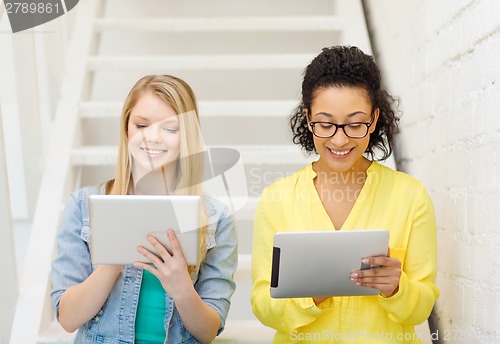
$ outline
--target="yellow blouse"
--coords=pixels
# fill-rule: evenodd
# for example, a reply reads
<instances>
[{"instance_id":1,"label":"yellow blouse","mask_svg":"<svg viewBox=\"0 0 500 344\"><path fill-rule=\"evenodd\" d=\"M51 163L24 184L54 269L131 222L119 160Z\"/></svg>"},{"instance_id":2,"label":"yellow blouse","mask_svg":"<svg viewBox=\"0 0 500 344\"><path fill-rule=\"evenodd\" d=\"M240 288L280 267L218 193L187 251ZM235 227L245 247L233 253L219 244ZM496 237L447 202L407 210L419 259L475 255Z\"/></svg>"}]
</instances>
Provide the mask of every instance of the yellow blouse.
<instances>
[{"instance_id":1,"label":"yellow blouse","mask_svg":"<svg viewBox=\"0 0 500 344\"><path fill-rule=\"evenodd\" d=\"M275 182L264 190L256 210L253 236L252 277L253 283L251 297L253 312L263 324L277 330L274 343L409 343L421 343L414 331L414 325L420 324L428 318L440 291L434 283L436 274L436 225L432 201L422 184L414 178L381 165L373 161L368 169L365 183L342 229L387 228L390 233L390 255L400 260L402 264L402 273L397 293L388 298L381 296L331 297L317 307L311 298L276 299L270 298L270 285L273 239L275 233L283 231L326 230L335 229L322 204L313 182L316 175L311 164L292 175Z\"/></svg>"}]
</instances>

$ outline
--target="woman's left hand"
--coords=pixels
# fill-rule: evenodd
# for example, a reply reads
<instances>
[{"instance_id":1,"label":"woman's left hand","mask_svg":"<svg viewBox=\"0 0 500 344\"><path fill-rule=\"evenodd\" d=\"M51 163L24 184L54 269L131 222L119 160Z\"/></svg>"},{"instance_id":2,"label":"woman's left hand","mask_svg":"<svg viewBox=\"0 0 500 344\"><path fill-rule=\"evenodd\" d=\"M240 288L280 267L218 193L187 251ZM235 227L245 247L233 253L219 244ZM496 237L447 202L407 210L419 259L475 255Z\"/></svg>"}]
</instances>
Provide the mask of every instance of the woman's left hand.
<instances>
[{"instance_id":1,"label":"woman's left hand","mask_svg":"<svg viewBox=\"0 0 500 344\"><path fill-rule=\"evenodd\" d=\"M373 257L368 257L363 259L362 263L368 265L377 266L369 269L355 271L351 275L351 282L360 286L369 287L379 290L383 296L388 297L392 296L398 291L401 272L401 262L396 258L392 258L389 256L377 256Z\"/></svg>"},{"instance_id":2,"label":"woman's left hand","mask_svg":"<svg viewBox=\"0 0 500 344\"><path fill-rule=\"evenodd\" d=\"M151 245L156 249L156 254L139 245L137 251L150 261L153 265L136 261L133 266L149 271L158 278L166 292L175 299L190 292L193 286L181 248L173 230L169 228L167 235L171 245L172 253L169 253L167 249L152 235L148 235L147 239Z\"/></svg>"}]
</instances>

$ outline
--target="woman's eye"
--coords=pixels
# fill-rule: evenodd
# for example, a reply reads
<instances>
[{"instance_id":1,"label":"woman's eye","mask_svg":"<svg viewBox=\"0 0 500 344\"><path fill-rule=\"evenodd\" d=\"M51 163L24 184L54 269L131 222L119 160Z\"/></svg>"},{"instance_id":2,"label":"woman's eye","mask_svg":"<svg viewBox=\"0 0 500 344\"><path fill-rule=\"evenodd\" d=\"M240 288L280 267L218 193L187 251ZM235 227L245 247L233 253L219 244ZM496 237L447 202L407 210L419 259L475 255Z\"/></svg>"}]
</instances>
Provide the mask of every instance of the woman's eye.
<instances>
[{"instance_id":1,"label":"woman's eye","mask_svg":"<svg viewBox=\"0 0 500 344\"><path fill-rule=\"evenodd\" d=\"M332 127L334 125L330 123L322 123L320 124L321 128L326 129L328 129Z\"/></svg>"},{"instance_id":2,"label":"woman's eye","mask_svg":"<svg viewBox=\"0 0 500 344\"><path fill-rule=\"evenodd\" d=\"M162 128L169 133L176 133L178 130L178 128Z\"/></svg>"},{"instance_id":3,"label":"woman's eye","mask_svg":"<svg viewBox=\"0 0 500 344\"><path fill-rule=\"evenodd\" d=\"M136 128L139 129L143 129L147 127L146 125L142 124L136 124Z\"/></svg>"},{"instance_id":4,"label":"woman's eye","mask_svg":"<svg viewBox=\"0 0 500 344\"><path fill-rule=\"evenodd\" d=\"M361 124L359 123L352 123L347 125L349 126L349 127L353 129L357 129L361 127Z\"/></svg>"}]
</instances>

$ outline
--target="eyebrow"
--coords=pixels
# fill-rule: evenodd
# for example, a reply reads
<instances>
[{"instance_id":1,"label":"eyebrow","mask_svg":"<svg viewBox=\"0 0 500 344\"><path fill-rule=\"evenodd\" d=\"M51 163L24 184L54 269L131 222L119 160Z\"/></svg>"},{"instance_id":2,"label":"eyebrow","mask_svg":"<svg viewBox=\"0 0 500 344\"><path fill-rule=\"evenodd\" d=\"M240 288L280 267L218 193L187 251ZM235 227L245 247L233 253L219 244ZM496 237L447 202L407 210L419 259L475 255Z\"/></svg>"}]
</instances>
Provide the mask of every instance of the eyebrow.
<instances>
[{"instance_id":1,"label":"eyebrow","mask_svg":"<svg viewBox=\"0 0 500 344\"><path fill-rule=\"evenodd\" d=\"M177 117L178 116L174 116L170 117L160 121L153 123L178 123L179 121ZM150 119L140 115L131 115L130 118L138 119L150 122Z\"/></svg>"},{"instance_id":2,"label":"eyebrow","mask_svg":"<svg viewBox=\"0 0 500 344\"><path fill-rule=\"evenodd\" d=\"M362 111L356 111L347 115L349 118L359 114L363 114L367 115L368 114ZM320 113L316 113L315 116L319 115L323 115L329 117L333 117L333 115L325 112L318 112Z\"/></svg>"},{"instance_id":3,"label":"eyebrow","mask_svg":"<svg viewBox=\"0 0 500 344\"><path fill-rule=\"evenodd\" d=\"M131 113L130 118L136 118L144 120L148 120L149 119L140 115L132 114Z\"/></svg>"}]
</instances>

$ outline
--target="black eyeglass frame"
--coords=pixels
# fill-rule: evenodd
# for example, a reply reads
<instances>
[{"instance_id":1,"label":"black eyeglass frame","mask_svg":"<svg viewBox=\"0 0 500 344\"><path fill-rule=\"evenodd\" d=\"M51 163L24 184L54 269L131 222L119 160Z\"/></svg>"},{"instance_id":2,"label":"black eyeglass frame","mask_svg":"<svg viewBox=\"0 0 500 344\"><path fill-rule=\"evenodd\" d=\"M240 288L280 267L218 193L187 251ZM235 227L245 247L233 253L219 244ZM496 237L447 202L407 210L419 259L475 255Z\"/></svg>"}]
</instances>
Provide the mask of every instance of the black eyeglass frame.
<instances>
[{"instance_id":1,"label":"black eyeglass frame","mask_svg":"<svg viewBox=\"0 0 500 344\"><path fill-rule=\"evenodd\" d=\"M330 122L318 121L313 122L309 122L310 127L311 125L313 135L319 138L330 138L334 136L338 131L339 128L341 128L346 136L350 138L356 139L360 139L365 137L368 135L369 129L373 123L374 119L374 117L372 114L372 118L370 122L354 122L343 124L338 124ZM344 128L347 126L352 125L360 125L360 124L364 125L368 128L366 128L366 133L362 136L354 136L354 137L347 134ZM321 136L317 134L316 135L315 128L314 130L316 124L327 124L335 126L335 130L332 135L326 136Z\"/></svg>"}]
</instances>

